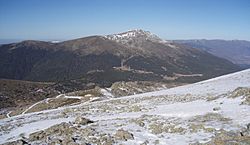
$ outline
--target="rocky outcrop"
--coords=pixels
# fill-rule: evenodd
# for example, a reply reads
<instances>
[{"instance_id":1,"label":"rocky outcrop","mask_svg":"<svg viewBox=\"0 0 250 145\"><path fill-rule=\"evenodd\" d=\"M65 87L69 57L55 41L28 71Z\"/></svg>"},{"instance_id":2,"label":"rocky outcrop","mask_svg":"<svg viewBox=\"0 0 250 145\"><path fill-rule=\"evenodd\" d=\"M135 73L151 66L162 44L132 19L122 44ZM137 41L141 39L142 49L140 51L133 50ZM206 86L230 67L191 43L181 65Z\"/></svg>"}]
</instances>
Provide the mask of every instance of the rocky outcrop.
<instances>
[{"instance_id":1,"label":"rocky outcrop","mask_svg":"<svg viewBox=\"0 0 250 145\"><path fill-rule=\"evenodd\" d=\"M73 123L80 125L86 125L90 123L93 123L93 121L83 117L79 116L75 119L75 122Z\"/></svg>"},{"instance_id":2,"label":"rocky outcrop","mask_svg":"<svg viewBox=\"0 0 250 145\"><path fill-rule=\"evenodd\" d=\"M132 139L133 141L134 137L133 134L129 132L122 129L119 129L119 131L118 129L114 135L115 139L124 141L131 140Z\"/></svg>"},{"instance_id":3,"label":"rocky outcrop","mask_svg":"<svg viewBox=\"0 0 250 145\"><path fill-rule=\"evenodd\" d=\"M244 87L240 87L238 88L237 88L233 91L228 94L228 97L231 98L242 97L243 99L242 104L249 105L250 105L250 88Z\"/></svg>"},{"instance_id":4,"label":"rocky outcrop","mask_svg":"<svg viewBox=\"0 0 250 145\"><path fill-rule=\"evenodd\" d=\"M158 90L164 89L168 87L171 87L171 84L155 82L145 81L139 81L131 82L120 81L122 82L117 82L113 83L111 87L111 91L114 96L124 96L136 94L141 93L153 91Z\"/></svg>"}]
</instances>

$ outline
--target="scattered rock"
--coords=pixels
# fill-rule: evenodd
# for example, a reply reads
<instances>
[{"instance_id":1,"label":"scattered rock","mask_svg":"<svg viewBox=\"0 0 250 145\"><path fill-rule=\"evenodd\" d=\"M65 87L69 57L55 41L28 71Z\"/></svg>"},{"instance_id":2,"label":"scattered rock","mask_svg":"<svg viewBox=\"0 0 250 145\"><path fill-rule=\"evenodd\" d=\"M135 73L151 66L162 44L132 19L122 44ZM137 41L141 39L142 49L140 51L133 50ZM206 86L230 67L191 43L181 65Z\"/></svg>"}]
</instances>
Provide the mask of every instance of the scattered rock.
<instances>
[{"instance_id":1,"label":"scattered rock","mask_svg":"<svg viewBox=\"0 0 250 145\"><path fill-rule=\"evenodd\" d=\"M192 122L198 122L202 123L203 122L215 121L228 122L232 120L229 118L227 118L218 113L208 113L204 115L199 115L194 117L191 119L189 120Z\"/></svg>"},{"instance_id":2,"label":"scattered rock","mask_svg":"<svg viewBox=\"0 0 250 145\"><path fill-rule=\"evenodd\" d=\"M4 145L32 145L26 141L22 139L20 139L12 142L5 143Z\"/></svg>"},{"instance_id":3,"label":"scattered rock","mask_svg":"<svg viewBox=\"0 0 250 145\"><path fill-rule=\"evenodd\" d=\"M215 135L212 139L212 140L204 144L207 145L248 145L250 144L250 140L249 136L244 136L243 134L243 136L236 132L221 130L220 129L220 133L215 134Z\"/></svg>"},{"instance_id":4,"label":"scattered rock","mask_svg":"<svg viewBox=\"0 0 250 145\"><path fill-rule=\"evenodd\" d=\"M133 134L129 132L122 129L120 129L116 131L115 136L114 134L115 139L120 140L126 141L131 139L132 141L134 138Z\"/></svg>"},{"instance_id":5,"label":"scattered rock","mask_svg":"<svg viewBox=\"0 0 250 145\"><path fill-rule=\"evenodd\" d=\"M221 109L220 107L217 107L213 108L213 111L217 111Z\"/></svg>"},{"instance_id":6,"label":"scattered rock","mask_svg":"<svg viewBox=\"0 0 250 145\"><path fill-rule=\"evenodd\" d=\"M163 129L163 124L158 124L152 123L154 124L150 124L149 127L149 128L153 134L159 134L165 131Z\"/></svg>"},{"instance_id":7,"label":"scattered rock","mask_svg":"<svg viewBox=\"0 0 250 145\"><path fill-rule=\"evenodd\" d=\"M135 105L133 106L129 109L129 112L138 112L142 111L140 107L141 106Z\"/></svg>"},{"instance_id":8,"label":"scattered rock","mask_svg":"<svg viewBox=\"0 0 250 145\"><path fill-rule=\"evenodd\" d=\"M33 133L29 135L29 139L33 141L38 140L44 139L45 135L45 132L43 131L40 131Z\"/></svg>"},{"instance_id":9,"label":"scattered rock","mask_svg":"<svg viewBox=\"0 0 250 145\"><path fill-rule=\"evenodd\" d=\"M154 141L154 143L155 145L160 143L160 141L158 139Z\"/></svg>"},{"instance_id":10,"label":"scattered rock","mask_svg":"<svg viewBox=\"0 0 250 145\"><path fill-rule=\"evenodd\" d=\"M250 88L243 87L239 87L237 88L232 92L231 93L229 96L229 98L234 98L244 96L250 96Z\"/></svg>"},{"instance_id":11,"label":"scattered rock","mask_svg":"<svg viewBox=\"0 0 250 145\"><path fill-rule=\"evenodd\" d=\"M250 131L250 123L248 123L247 126L247 130Z\"/></svg>"},{"instance_id":12,"label":"scattered rock","mask_svg":"<svg viewBox=\"0 0 250 145\"><path fill-rule=\"evenodd\" d=\"M145 123L141 121L137 123L139 124L138 125L142 127L146 126L145 125Z\"/></svg>"},{"instance_id":13,"label":"scattered rock","mask_svg":"<svg viewBox=\"0 0 250 145\"><path fill-rule=\"evenodd\" d=\"M242 136L249 136L250 138L250 124L249 122L246 126L246 128L241 131L240 134Z\"/></svg>"},{"instance_id":14,"label":"scattered rock","mask_svg":"<svg viewBox=\"0 0 250 145\"><path fill-rule=\"evenodd\" d=\"M96 134L96 130L90 127L87 127L81 130L82 135L87 136L94 136Z\"/></svg>"},{"instance_id":15,"label":"scattered rock","mask_svg":"<svg viewBox=\"0 0 250 145\"><path fill-rule=\"evenodd\" d=\"M94 121L88 119L80 116L78 116L75 120L75 124L82 125L91 124L89 123L94 123Z\"/></svg>"},{"instance_id":16,"label":"scattered rock","mask_svg":"<svg viewBox=\"0 0 250 145\"><path fill-rule=\"evenodd\" d=\"M230 98L243 97L244 99L242 102L242 104L246 105L250 105L250 88L244 87L239 87L236 89L227 96Z\"/></svg>"},{"instance_id":17,"label":"scattered rock","mask_svg":"<svg viewBox=\"0 0 250 145\"><path fill-rule=\"evenodd\" d=\"M149 143L149 141L147 140L145 141L141 144L139 145L148 145Z\"/></svg>"},{"instance_id":18,"label":"scattered rock","mask_svg":"<svg viewBox=\"0 0 250 145\"><path fill-rule=\"evenodd\" d=\"M196 132L202 131L211 133L216 131L216 129L208 127L206 127L202 124L191 124L189 127L190 132L193 133L198 133Z\"/></svg>"},{"instance_id":19,"label":"scattered rock","mask_svg":"<svg viewBox=\"0 0 250 145\"><path fill-rule=\"evenodd\" d=\"M164 88L169 87L174 87L182 84L177 83L175 84L157 82L143 81L136 81L126 82L122 81L120 82L116 82L112 84L111 89L111 93L115 96L119 97L120 96L124 96L137 94L147 92L164 89Z\"/></svg>"},{"instance_id":20,"label":"scattered rock","mask_svg":"<svg viewBox=\"0 0 250 145\"><path fill-rule=\"evenodd\" d=\"M208 96L207 99L207 101L213 101L219 98L219 96Z\"/></svg>"}]
</instances>

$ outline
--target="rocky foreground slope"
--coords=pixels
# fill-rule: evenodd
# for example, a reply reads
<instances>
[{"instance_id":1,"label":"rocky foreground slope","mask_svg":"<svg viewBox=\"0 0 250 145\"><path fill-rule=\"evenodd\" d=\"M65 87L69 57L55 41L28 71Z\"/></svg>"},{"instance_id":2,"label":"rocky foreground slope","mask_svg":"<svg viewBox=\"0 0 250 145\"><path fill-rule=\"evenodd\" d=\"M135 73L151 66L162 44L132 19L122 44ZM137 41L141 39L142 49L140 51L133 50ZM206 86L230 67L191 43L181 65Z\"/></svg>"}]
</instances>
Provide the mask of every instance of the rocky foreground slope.
<instances>
[{"instance_id":1,"label":"rocky foreground slope","mask_svg":"<svg viewBox=\"0 0 250 145\"><path fill-rule=\"evenodd\" d=\"M73 106L20 115L0 120L0 143L3 144L67 144L125 144L176 144L180 145L184 144L232 144L237 143L246 144L250 144L250 69L227 75L197 83L164 90L145 93L119 98L112 98L107 100L95 102L87 102Z\"/></svg>"}]
</instances>

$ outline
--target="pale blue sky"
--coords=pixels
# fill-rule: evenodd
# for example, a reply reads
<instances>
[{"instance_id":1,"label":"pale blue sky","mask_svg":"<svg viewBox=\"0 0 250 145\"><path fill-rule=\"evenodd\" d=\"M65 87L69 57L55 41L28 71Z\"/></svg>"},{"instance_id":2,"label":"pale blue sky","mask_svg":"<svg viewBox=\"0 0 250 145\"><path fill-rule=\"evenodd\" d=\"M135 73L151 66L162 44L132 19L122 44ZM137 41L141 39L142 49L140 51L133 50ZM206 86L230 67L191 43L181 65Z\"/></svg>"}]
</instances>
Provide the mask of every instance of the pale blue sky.
<instances>
[{"instance_id":1,"label":"pale blue sky","mask_svg":"<svg viewBox=\"0 0 250 145\"><path fill-rule=\"evenodd\" d=\"M126 31L132 29L144 29L152 32L165 39L217 39L239 39L250 40L250 0L0 0L0 39L38 39L42 40L49 39L70 39L94 35L102 35Z\"/></svg>"}]
</instances>

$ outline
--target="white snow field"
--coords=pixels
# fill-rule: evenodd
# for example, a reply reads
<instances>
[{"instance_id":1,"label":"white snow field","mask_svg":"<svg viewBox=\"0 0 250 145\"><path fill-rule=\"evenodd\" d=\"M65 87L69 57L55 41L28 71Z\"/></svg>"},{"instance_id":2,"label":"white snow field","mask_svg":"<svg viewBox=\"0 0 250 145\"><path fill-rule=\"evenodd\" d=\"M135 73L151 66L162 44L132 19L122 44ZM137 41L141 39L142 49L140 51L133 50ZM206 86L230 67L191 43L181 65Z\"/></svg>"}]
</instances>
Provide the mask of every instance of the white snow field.
<instances>
[{"instance_id":1,"label":"white snow field","mask_svg":"<svg viewBox=\"0 0 250 145\"><path fill-rule=\"evenodd\" d=\"M29 134L49 128L54 125L64 122L74 122L76 117L81 116L94 121L94 123L81 127L84 128L93 128L96 132L100 132L108 134L112 136L116 133L119 128L127 131L133 135L133 139L123 140L115 140L113 144L126 144L130 145L137 144L154 144L171 145L175 144L180 145L186 145L194 143L205 143L211 140L216 134L222 130L229 131L238 131L245 127L250 121L250 105L242 103L246 100L246 96L230 97L233 91L240 87L250 88L250 69L226 75L197 83L164 90L140 94L118 98L112 98L102 101L83 103L79 105L72 106L32 113L23 114L7 118L0 120L0 144L4 144L10 142L20 139L28 139ZM91 139L98 138L97 135L83 137L85 142L88 141L91 145ZM36 142L31 142L31 144L50 144L44 140L40 140ZM81 139L77 142L81 144Z\"/></svg>"}]
</instances>

